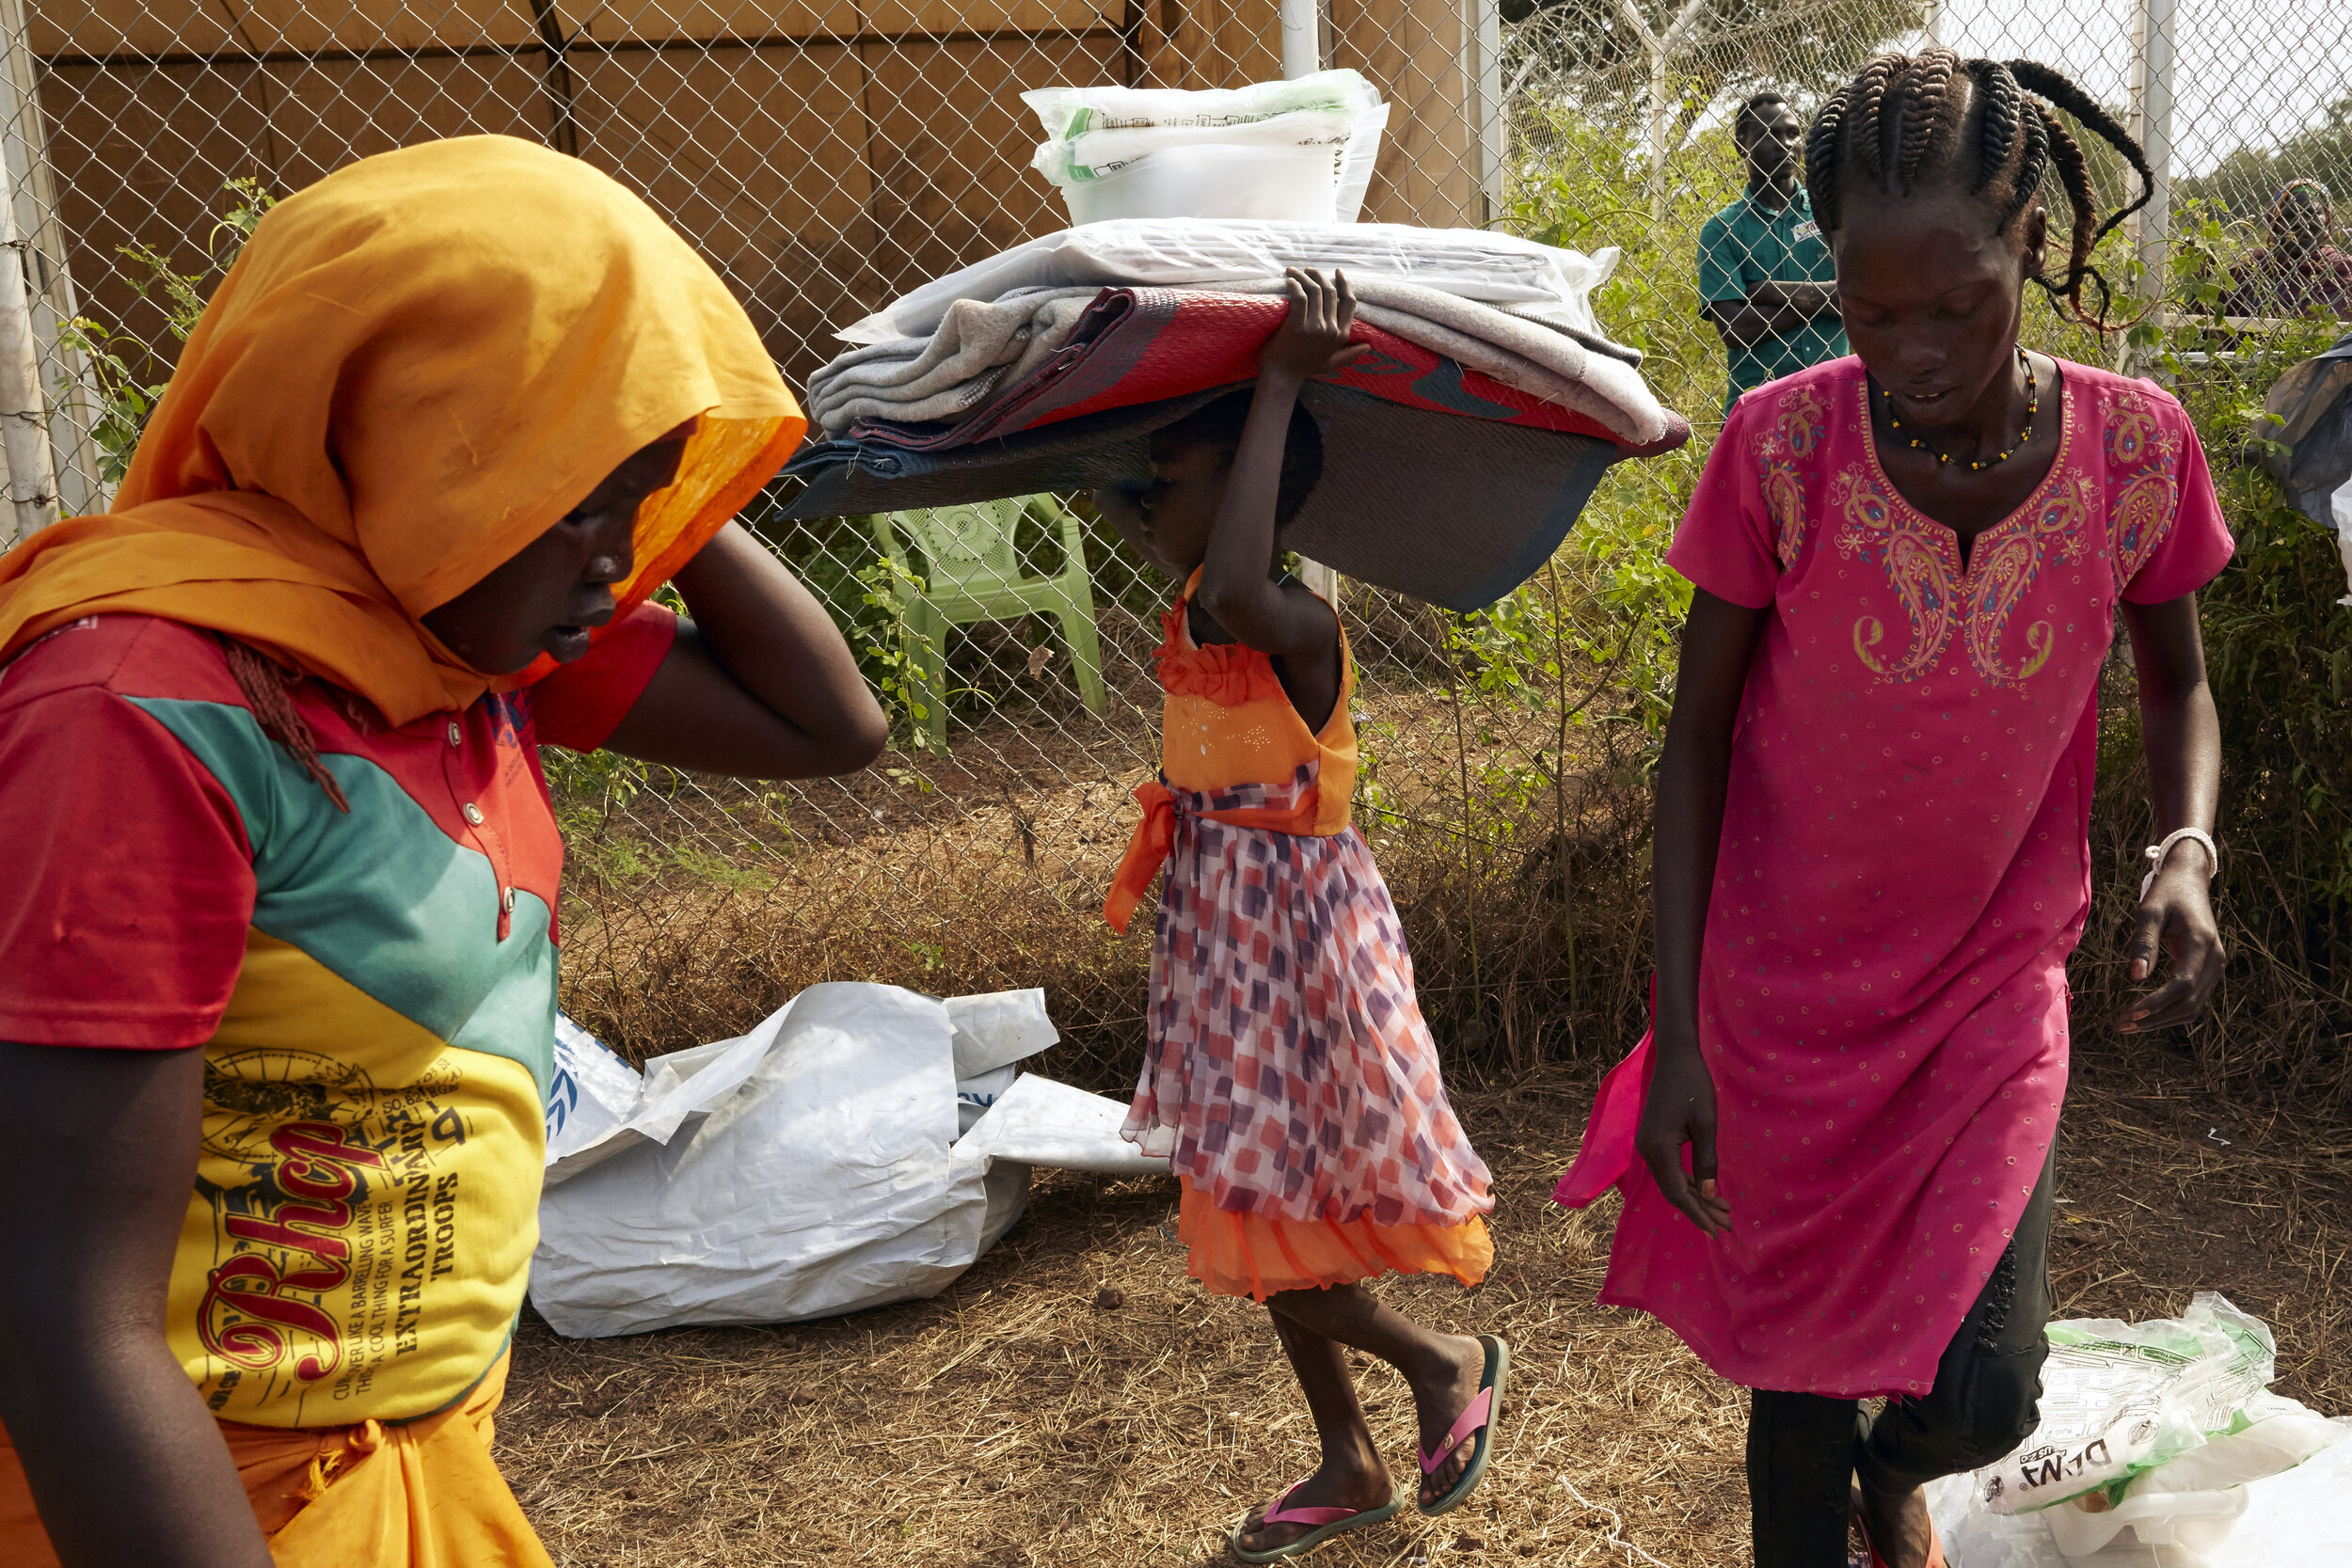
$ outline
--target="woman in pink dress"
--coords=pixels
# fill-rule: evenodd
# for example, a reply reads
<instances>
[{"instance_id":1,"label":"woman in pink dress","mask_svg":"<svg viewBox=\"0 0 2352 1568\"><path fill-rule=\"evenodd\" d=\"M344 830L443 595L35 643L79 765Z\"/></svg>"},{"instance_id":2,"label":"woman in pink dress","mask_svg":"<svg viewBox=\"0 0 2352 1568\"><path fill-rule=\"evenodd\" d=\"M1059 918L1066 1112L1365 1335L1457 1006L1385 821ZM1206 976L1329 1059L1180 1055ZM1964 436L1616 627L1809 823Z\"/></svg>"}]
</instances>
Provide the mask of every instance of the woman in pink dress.
<instances>
[{"instance_id":1,"label":"woman in pink dress","mask_svg":"<svg viewBox=\"0 0 2352 1568\"><path fill-rule=\"evenodd\" d=\"M1929 53L1875 59L1816 119L1806 150L1812 207L1834 246L1843 317L1856 354L1750 391L1731 412L1668 559L1696 585L1660 781L1656 845L1657 987L1653 1038L1605 1085L1565 1201L1626 1191L1603 1300L1653 1312L1722 1375L1754 1389L1747 1459L1757 1568L1844 1568L1851 1492L1875 1563L1910 1568L1942 1561L1918 1488L1931 1479L2000 1461L2033 1431L2050 1296L2045 1265L2051 1165L2069 1055L2065 960L2081 934L2092 890L2087 828L2096 752L2097 681L2120 609L2135 654L2156 829L2130 963L2137 980L2169 952L2171 978L2118 1021L2126 1033L2188 1022L2219 978L2222 953L2207 896L2219 747L2192 597L2233 551L2195 434L2178 403L2153 386L2020 349L2024 286L2039 281L2077 312L2099 226L2080 149L2042 100L2060 105L2145 172L2139 150L2097 105L2053 71ZM2070 260L2043 278L2048 214L2036 198L2045 167L2058 172L2074 214ZM1856 1402L1890 1396L1874 1422Z\"/></svg>"}]
</instances>

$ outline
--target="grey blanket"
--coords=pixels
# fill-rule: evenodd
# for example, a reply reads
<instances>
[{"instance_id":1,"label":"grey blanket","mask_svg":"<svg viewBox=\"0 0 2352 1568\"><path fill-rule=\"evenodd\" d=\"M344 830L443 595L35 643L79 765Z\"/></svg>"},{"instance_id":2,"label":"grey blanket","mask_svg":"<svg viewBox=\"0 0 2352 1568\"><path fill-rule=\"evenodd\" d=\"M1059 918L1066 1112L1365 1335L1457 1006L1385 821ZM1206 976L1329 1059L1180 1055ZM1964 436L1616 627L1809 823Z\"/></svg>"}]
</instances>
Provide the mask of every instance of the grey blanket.
<instances>
[{"instance_id":1,"label":"grey blanket","mask_svg":"<svg viewBox=\"0 0 2352 1568\"><path fill-rule=\"evenodd\" d=\"M994 393L1063 346L1096 288L1025 288L988 302L961 298L948 306L936 333L856 348L834 359L811 380L811 418L827 435L838 435L863 416L906 421L959 422L986 407ZM1632 353L1575 329L1409 282L1368 277L1353 283L1360 319L1532 396L1585 414L1630 444L1645 445L1662 437L1669 417L1631 362ZM1271 277L1205 286L1218 293L1279 293L1283 280Z\"/></svg>"}]
</instances>

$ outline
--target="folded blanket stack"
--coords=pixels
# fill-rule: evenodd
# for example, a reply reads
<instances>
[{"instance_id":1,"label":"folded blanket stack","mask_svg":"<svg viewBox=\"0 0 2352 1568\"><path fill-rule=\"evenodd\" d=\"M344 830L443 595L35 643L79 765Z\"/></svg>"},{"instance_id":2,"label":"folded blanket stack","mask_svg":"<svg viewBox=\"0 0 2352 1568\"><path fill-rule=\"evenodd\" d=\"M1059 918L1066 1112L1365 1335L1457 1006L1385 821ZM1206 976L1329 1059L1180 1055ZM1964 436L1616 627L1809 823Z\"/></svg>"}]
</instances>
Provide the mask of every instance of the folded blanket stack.
<instances>
[{"instance_id":1,"label":"folded blanket stack","mask_svg":"<svg viewBox=\"0 0 2352 1568\"><path fill-rule=\"evenodd\" d=\"M1293 546L1352 576L1457 609L1476 608L1510 591L1555 549L1610 463L1678 447L1690 427L1660 404L1638 372L1639 355L1601 335L1584 298L1613 262L1491 234L1398 228L1136 220L1073 230L938 280L840 335L857 344L813 378L807 403L826 439L802 451L788 471L809 483L788 511L813 516L949 504L1055 489L1148 482L1149 433L1255 375L1257 354L1286 314L1280 268L1294 263L1346 270L1359 303L1354 336L1372 351L1307 389L1306 402L1325 429L1326 475L1289 534Z\"/></svg>"}]
</instances>

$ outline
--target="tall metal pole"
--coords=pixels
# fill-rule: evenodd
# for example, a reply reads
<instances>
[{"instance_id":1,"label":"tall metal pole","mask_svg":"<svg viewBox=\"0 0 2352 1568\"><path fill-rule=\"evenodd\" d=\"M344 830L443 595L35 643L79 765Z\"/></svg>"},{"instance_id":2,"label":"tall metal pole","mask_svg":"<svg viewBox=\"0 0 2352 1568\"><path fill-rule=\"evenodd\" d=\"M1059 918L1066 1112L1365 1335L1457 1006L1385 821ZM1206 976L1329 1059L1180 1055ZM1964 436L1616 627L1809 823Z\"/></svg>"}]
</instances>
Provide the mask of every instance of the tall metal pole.
<instances>
[{"instance_id":1,"label":"tall metal pole","mask_svg":"<svg viewBox=\"0 0 2352 1568\"><path fill-rule=\"evenodd\" d=\"M1477 156L1481 212L1477 215L1482 228L1502 219L1505 203L1504 178L1506 123L1502 95L1501 18L1500 0L1465 0L1473 14L1465 24L1473 47L1465 51L1464 67L1469 78L1466 101L1473 106L1472 129Z\"/></svg>"},{"instance_id":2,"label":"tall metal pole","mask_svg":"<svg viewBox=\"0 0 2352 1568\"><path fill-rule=\"evenodd\" d=\"M1322 70L1320 0L1279 0L1279 23L1283 77L1287 80L1311 74Z\"/></svg>"},{"instance_id":3,"label":"tall metal pole","mask_svg":"<svg viewBox=\"0 0 2352 1568\"><path fill-rule=\"evenodd\" d=\"M2126 129L2142 147L2152 174L2149 202L2125 220L2124 234L2139 265L2136 293L2152 307L2160 309L2167 292L2171 124L2174 92L2173 53L2175 0L2136 0ZM2137 356L2127 338L2117 349L2116 370L2126 374L2137 372Z\"/></svg>"},{"instance_id":4,"label":"tall metal pole","mask_svg":"<svg viewBox=\"0 0 2352 1568\"><path fill-rule=\"evenodd\" d=\"M0 204L0 452L6 456L8 508L0 516L0 546L27 536L59 519L56 478L52 458L26 276L29 248L18 240L9 204Z\"/></svg>"},{"instance_id":5,"label":"tall metal pole","mask_svg":"<svg viewBox=\"0 0 2352 1568\"><path fill-rule=\"evenodd\" d=\"M4 199L13 219L8 240L21 253L30 334L37 364L29 400L8 404L18 414L46 407L47 482L33 478L33 493L46 493L65 516L103 510L109 499L99 478L98 456L89 434L101 404L90 368L81 355L62 341L62 330L78 313L79 304L66 262L66 236L58 217L55 182L49 163L46 121L38 100L39 71L28 45L24 0L0 0L0 171L5 171Z\"/></svg>"},{"instance_id":6,"label":"tall metal pole","mask_svg":"<svg viewBox=\"0 0 2352 1568\"><path fill-rule=\"evenodd\" d=\"M1619 12L1646 51L1650 66L1648 131L1649 148L1648 191L1654 222L1663 222L1665 196L1666 130L1668 119L1669 63L1695 27L1708 0L1685 0L1662 33L1653 31L1637 0L1618 0Z\"/></svg>"},{"instance_id":7,"label":"tall metal pole","mask_svg":"<svg viewBox=\"0 0 2352 1568\"><path fill-rule=\"evenodd\" d=\"M1321 0L1279 0L1279 18L1284 78L1289 81L1323 70ZM1339 577L1333 568L1300 556L1298 560L1301 579L1314 592L1336 603Z\"/></svg>"},{"instance_id":8,"label":"tall metal pole","mask_svg":"<svg viewBox=\"0 0 2352 1568\"><path fill-rule=\"evenodd\" d=\"M2143 296L2160 301L2166 294L2166 270L2169 254L2169 193L2174 87L2175 0L2139 0L2141 47L2139 60L2141 126L2137 134L2153 175L2150 199L2138 215L2138 244Z\"/></svg>"}]
</instances>

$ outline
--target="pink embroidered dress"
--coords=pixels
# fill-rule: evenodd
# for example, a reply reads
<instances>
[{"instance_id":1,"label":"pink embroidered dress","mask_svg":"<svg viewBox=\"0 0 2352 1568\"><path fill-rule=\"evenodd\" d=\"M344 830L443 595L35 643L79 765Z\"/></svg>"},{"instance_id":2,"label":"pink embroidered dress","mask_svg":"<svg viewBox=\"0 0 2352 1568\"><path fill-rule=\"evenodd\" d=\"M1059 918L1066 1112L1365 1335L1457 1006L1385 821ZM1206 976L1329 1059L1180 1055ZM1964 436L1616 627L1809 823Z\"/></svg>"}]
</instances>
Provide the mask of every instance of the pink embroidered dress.
<instances>
[{"instance_id":1,"label":"pink embroidered dress","mask_svg":"<svg viewBox=\"0 0 2352 1568\"><path fill-rule=\"evenodd\" d=\"M1759 388L1739 401L1709 459L1668 560L1699 587L1737 605L1771 609L1738 721L1719 860L1701 951L1699 1040L1718 1091L1720 1186L1733 1210L1733 1233L1712 1243L1666 1203L1630 1146L1648 1063L1637 1052L1606 1083L1563 1201L1589 1200L1616 1178L1626 1195L1602 1301L1651 1311L1726 1379L1753 1387L1851 1397L1927 1391L1941 1354L2005 1249L2052 1147L2068 1070L2067 959L2084 927L2092 879L2087 832L2096 751L2096 688L2120 601L2161 603L2203 586L2233 551L2197 437L2178 402L2152 385L2062 362L2062 445L2046 479L2019 510L1978 536L1964 563L1954 533L1904 501L1878 463L1860 361L1846 356Z\"/></svg>"},{"instance_id":2,"label":"pink embroidered dress","mask_svg":"<svg viewBox=\"0 0 2352 1568\"><path fill-rule=\"evenodd\" d=\"M1446 1273L1475 1285L1492 1259L1483 1216L1493 1208L1488 1171L1466 1139L1445 1096L1434 1041L1416 1002L1410 960L1388 890L1349 815L1358 750L1349 707L1355 671L1343 638L1340 696L1320 733L1308 730L1265 654L1236 644L1197 645L1189 635L1187 596L1168 612L1156 667L1165 692L1162 778L1136 790L1147 811L1118 875L1105 914L1120 930L1164 859L1167 870L1153 929L1146 1059L1123 1134L1149 1151L1168 1154L1184 1186L1178 1230L1190 1254L1189 1272L1214 1292L1253 1295L1352 1282L1383 1273Z\"/></svg>"}]
</instances>

